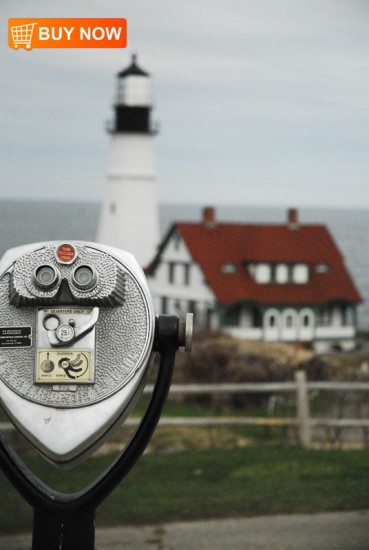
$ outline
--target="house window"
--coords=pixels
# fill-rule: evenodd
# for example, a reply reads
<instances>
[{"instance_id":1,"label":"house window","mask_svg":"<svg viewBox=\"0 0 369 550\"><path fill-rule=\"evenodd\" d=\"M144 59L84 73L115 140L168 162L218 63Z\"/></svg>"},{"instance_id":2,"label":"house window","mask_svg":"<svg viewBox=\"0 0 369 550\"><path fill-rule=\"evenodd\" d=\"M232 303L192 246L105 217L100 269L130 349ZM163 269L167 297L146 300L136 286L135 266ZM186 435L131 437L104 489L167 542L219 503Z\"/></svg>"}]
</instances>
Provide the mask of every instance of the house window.
<instances>
[{"instance_id":1,"label":"house window","mask_svg":"<svg viewBox=\"0 0 369 550\"><path fill-rule=\"evenodd\" d=\"M173 262L169 262L168 265L168 279L169 283L174 283L175 281L175 263Z\"/></svg>"},{"instance_id":2,"label":"house window","mask_svg":"<svg viewBox=\"0 0 369 550\"><path fill-rule=\"evenodd\" d=\"M295 264L293 270L293 282L297 284L305 284L308 282L309 278L309 273L308 266L305 264Z\"/></svg>"},{"instance_id":3,"label":"house window","mask_svg":"<svg viewBox=\"0 0 369 550\"><path fill-rule=\"evenodd\" d=\"M317 314L317 324L320 326L329 326L331 323L331 314L330 310L326 307L322 307L318 309Z\"/></svg>"},{"instance_id":4,"label":"house window","mask_svg":"<svg viewBox=\"0 0 369 550\"><path fill-rule=\"evenodd\" d=\"M257 283L263 284L267 284L271 282L271 268L270 264L266 263L259 263L256 268L255 275L255 279Z\"/></svg>"},{"instance_id":5,"label":"house window","mask_svg":"<svg viewBox=\"0 0 369 550\"><path fill-rule=\"evenodd\" d=\"M223 319L223 324L224 326L235 327L239 326L240 320L240 312L239 308L235 307L232 308L227 310L226 309Z\"/></svg>"},{"instance_id":6,"label":"house window","mask_svg":"<svg viewBox=\"0 0 369 550\"><path fill-rule=\"evenodd\" d=\"M285 264L278 264L276 267L275 282L279 284L283 284L287 283L288 279L288 266Z\"/></svg>"},{"instance_id":7,"label":"house window","mask_svg":"<svg viewBox=\"0 0 369 550\"><path fill-rule=\"evenodd\" d=\"M272 314L271 316L270 314L269 321L269 327L275 327L276 325L276 318L274 314Z\"/></svg>"},{"instance_id":8,"label":"house window","mask_svg":"<svg viewBox=\"0 0 369 550\"><path fill-rule=\"evenodd\" d=\"M222 266L222 272L225 274L232 274L237 272L237 266L235 263L231 262L228 262Z\"/></svg>"},{"instance_id":9,"label":"house window","mask_svg":"<svg viewBox=\"0 0 369 550\"><path fill-rule=\"evenodd\" d=\"M303 317L303 326L305 327L309 327L310 323L310 316L306 314Z\"/></svg>"},{"instance_id":10,"label":"house window","mask_svg":"<svg viewBox=\"0 0 369 550\"><path fill-rule=\"evenodd\" d=\"M207 309L206 307L206 313L205 328L210 329L212 325L212 316L213 312L212 308L208 307Z\"/></svg>"},{"instance_id":11,"label":"house window","mask_svg":"<svg viewBox=\"0 0 369 550\"><path fill-rule=\"evenodd\" d=\"M320 273L323 273L324 274L329 272L329 268L328 264L324 262L320 262L320 263L316 265L315 269L316 273L322 274Z\"/></svg>"},{"instance_id":12,"label":"house window","mask_svg":"<svg viewBox=\"0 0 369 550\"><path fill-rule=\"evenodd\" d=\"M246 262L243 264L255 281L260 284L307 284L309 280L309 267L307 264L299 263L279 263L273 262L269 263L265 262L261 262L253 264ZM232 272L230 268L231 264L224 264L221 271L229 273Z\"/></svg>"},{"instance_id":13,"label":"house window","mask_svg":"<svg viewBox=\"0 0 369 550\"><path fill-rule=\"evenodd\" d=\"M255 327L261 327L262 325L262 317L260 311L260 310L255 307L252 310L252 326Z\"/></svg>"},{"instance_id":14,"label":"house window","mask_svg":"<svg viewBox=\"0 0 369 550\"><path fill-rule=\"evenodd\" d=\"M285 321L285 326L289 328L293 326L293 320L292 315L287 315Z\"/></svg>"},{"instance_id":15,"label":"house window","mask_svg":"<svg viewBox=\"0 0 369 550\"><path fill-rule=\"evenodd\" d=\"M355 324L355 319L354 308L347 306L344 310L344 324L347 326L351 326Z\"/></svg>"},{"instance_id":16,"label":"house window","mask_svg":"<svg viewBox=\"0 0 369 550\"><path fill-rule=\"evenodd\" d=\"M188 300L187 311L187 312L191 313L195 313L196 307L196 302L192 300L190 300L189 302Z\"/></svg>"},{"instance_id":17,"label":"house window","mask_svg":"<svg viewBox=\"0 0 369 550\"><path fill-rule=\"evenodd\" d=\"M190 264L184 264L183 269L184 267L184 285L187 286L190 284Z\"/></svg>"}]
</instances>

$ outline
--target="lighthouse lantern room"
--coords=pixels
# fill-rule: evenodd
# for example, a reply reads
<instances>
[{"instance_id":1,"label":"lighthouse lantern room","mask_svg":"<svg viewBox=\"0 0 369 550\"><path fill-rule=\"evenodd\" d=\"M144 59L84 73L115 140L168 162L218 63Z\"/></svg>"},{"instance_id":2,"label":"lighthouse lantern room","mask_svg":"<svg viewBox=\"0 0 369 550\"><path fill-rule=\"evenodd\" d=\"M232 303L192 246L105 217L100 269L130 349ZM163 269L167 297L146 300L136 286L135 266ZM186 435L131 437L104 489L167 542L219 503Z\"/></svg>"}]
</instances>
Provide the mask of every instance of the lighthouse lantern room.
<instances>
[{"instance_id":1,"label":"lighthouse lantern room","mask_svg":"<svg viewBox=\"0 0 369 550\"><path fill-rule=\"evenodd\" d=\"M114 120L110 128L111 138L111 148L107 179L98 230L97 241L129 251L134 255L142 267L146 267L154 257L159 240L159 219L156 189L156 181L153 138L154 134L151 123L152 100L150 75L138 66L136 56L133 55L130 65L116 76L118 81Z\"/></svg>"}]
</instances>

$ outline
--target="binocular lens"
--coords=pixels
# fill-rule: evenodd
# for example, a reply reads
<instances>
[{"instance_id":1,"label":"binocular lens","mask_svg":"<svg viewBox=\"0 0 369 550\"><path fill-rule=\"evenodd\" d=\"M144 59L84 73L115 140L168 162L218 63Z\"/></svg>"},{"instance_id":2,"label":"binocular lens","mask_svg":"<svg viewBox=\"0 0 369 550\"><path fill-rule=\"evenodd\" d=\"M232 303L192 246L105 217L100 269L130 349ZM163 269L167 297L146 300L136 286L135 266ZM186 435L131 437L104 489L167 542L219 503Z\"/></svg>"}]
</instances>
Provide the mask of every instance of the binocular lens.
<instances>
[{"instance_id":1,"label":"binocular lens","mask_svg":"<svg viewBox=\"0 0 369 550\"><path fill-rule=\"evenodd\" d=\"M49 265L43 265L36 269L34 277L35 282L39 288L44 289L50 289L54 287L58 283L59 279L58 273L53 266Z\"/></svg>"},{"instance_id":2,"label":"binocular lens","mask_svg":"<svg viewBox=\"0 0 369 550\"><path fill-rule=\"evenodd\" d=\"M94 269L89 266L84 265L76 268L73 274L73 282L76 287L81 290L88 290L92 288L96 285L97 279L97 275Z\"/></svg>"}]
</instances>

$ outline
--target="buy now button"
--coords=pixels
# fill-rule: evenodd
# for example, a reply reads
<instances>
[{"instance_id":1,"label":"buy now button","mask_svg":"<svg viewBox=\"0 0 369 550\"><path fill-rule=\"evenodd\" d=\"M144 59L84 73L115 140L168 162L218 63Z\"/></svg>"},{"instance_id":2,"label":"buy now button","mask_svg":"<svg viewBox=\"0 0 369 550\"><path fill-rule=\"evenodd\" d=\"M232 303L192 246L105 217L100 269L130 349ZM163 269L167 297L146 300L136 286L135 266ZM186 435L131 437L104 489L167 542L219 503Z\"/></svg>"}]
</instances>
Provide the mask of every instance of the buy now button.
<instances>
[{"instance_id":1,"label":"buy now button","mask_svg":"<svg viewBox=\"0 0 369 550\"><path fill-rule=\"evenodd\" d=\"M8 46L15 49L24 48L29 50L35 48L124 48L127 44L127 21L123 18L13 18L8 20Z\"/></svg>"}]
</instances>

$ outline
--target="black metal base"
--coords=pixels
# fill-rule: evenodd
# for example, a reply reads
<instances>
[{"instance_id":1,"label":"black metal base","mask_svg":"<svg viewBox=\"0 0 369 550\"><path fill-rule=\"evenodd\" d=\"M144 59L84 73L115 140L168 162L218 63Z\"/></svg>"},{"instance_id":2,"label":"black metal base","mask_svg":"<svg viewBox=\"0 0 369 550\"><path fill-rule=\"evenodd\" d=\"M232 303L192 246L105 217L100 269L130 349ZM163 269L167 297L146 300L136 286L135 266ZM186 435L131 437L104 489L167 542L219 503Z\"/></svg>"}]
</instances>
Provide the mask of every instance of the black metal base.
<instances>
[{"instance_id":1,"label":"black metal base","mask_svg":"<svg viewBox=\"0 0 369 550\"><path fill-rule=\"evenodd\" d=\"M36 508L34 511L32 549L41 550L65 549L72 550L95 549L95 509L82 508L81 510L76 510L71 514L67 514L51 512L49 509L40 509Z\"/></svg>"}]
</instances>

